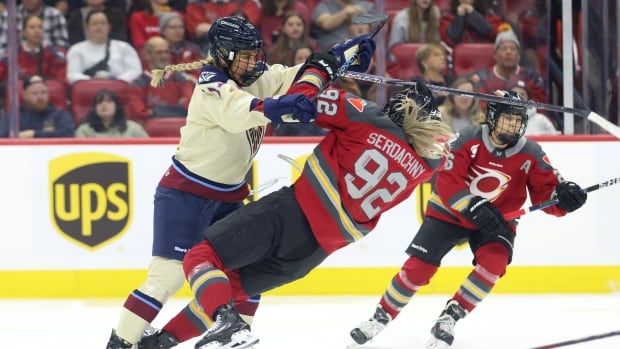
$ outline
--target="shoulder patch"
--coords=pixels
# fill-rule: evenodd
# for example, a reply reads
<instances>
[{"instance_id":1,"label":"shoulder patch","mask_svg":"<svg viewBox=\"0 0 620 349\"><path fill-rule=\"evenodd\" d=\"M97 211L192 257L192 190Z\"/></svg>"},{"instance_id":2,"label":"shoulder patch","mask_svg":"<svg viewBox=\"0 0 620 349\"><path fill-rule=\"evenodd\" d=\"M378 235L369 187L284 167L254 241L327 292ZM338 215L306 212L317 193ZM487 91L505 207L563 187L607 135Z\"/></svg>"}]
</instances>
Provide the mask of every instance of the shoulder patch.
<instances>
[{"instance_id":1,"label":"shoulder patch","mask_svg":"<svg viewBox=\"0 0 620 349\"><path fill-rule=\"evenodd\" d=\"M198 80L198 84L203 84L216 82L220 82L224 83L228 81L228 77L226 73L218 68L210 65L206 65L202 70Z\"/></svg>"},{"instance_id":2,"label":"shoulder patch","mask_svg":"<svg viewBox=\"0 0 620 349\"><path fill-rule=\"evenodd\" d=\"M362 113L367 103L365 100L358 98L356 98L348 97L347 100L358 112Z\"/></svg>"}]
</instances>

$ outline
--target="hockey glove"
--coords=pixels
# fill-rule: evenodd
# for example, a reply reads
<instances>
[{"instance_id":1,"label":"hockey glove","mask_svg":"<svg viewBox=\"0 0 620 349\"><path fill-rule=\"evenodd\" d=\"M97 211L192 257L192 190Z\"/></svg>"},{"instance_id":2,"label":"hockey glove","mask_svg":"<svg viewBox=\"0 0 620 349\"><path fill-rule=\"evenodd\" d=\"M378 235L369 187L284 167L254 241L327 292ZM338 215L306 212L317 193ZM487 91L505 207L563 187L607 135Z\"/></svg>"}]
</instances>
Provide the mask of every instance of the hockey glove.
<instances>
[{"instance_id":1,"label":"hockey glove","mask_svg":"<svg viewBox=\"0 0 620 349\"><path fill-rule=\"evenodd\" d=\"M264 98L264 113L272 122L277 123L296 122L307 123L313 121L316 117L317 114L315 105L304 94L288 94L280 96L275 96L272 98ZM293 115L296 119L291 119L289 115Z\"/></svg>"},{"instance_id":2,"label":"hockey glove","mask_svg":"<svg viewBox=\"0 0 620 349\"><path fill-rule=\"evenodd\" d=\"M363 73L367 71L370 65L376 46L376 45L372 38L368 35L362 35L348 40L343 43L335 44L328 52L335 57L339 68L343 66L351 57L357 53L358 57L353 62L346 70Z\"/></svg>"},{"instance_id":3,"label":"hockey glove","mask_svg":"<svg viewBox=\"0 0 620 349\"><path fill-rule=\"evenodd\" d=\"M503 217L501 211L486 199L479 196L476 196L471 199L469 205L462 213L470 221L478 228L483 235L504 235L510 231L510 227Z\"/></svg>"},{"instance_id":4,"label":"hockey glove","mask_svg":"<svg viewBox=\"0 0 620 349\"><path fill-rule=\"evenodd\" d=\"M306 60L305 64L301 67L294 80L297 81L300 76L309 68L314 67L319 69L326 74L330 81L335 79L338 68L337 62L334 56L330 54L324 53L314 53Z\"/></svg>"},{"instance_id":5,"label":"hockey glove","mask_svg":"<svg viewBox=\"0 0 620 349\"><path fill-rule=\"evenodd\" d=\"M565 181L560 183L556 188L556 194L559 201L558 206L562 209L567 212L571 212L576 210L582 206L586 202L587 198L587 192L582 189L579 185L573 182L569 181Z\"/></svg>"}]
</instances>

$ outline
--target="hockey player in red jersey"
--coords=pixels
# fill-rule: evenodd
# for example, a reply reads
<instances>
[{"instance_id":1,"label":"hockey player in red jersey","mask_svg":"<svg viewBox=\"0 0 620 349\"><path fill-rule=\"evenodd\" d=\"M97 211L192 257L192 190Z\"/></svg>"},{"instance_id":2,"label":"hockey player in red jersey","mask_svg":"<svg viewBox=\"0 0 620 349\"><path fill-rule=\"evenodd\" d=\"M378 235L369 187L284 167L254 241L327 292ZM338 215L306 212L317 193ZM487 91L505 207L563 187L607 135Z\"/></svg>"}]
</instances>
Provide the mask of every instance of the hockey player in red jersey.
<instances>
[{"instance_id":1,"label":"hockey player in red jersey","mask_svg":"<svg viewBox=\"0 0 620 349\"><path fill-rule=\"evenodd\" d=\"M437 175L422 225L406 251L410 257L394 277L379 303L373 316L351 331L352 338L359 344L365 343L382 331L400 312L419 288L427 284L436 272L444 256L459 242L468 241L474 256L474 269L449 301L432 328L427 348L447 348L454 342L454 324L473 310L490 292L495 284L504 274L512 258L516 227L516 221L507 222L501 215L519 209L525 203L527 191L533 203L545 201L555 196L559 199L559 204L543 210L549 214L562 216L579 208L586 202L587 194L577 184L563 180L552 166L539 144L523 137L527 122L527 113L524 107L491 102L487 106L487 125L466 127L455 141L444 170ZM497 91L498 95L514 99L521 99L516 93Z\"/></svg>"},{"instance_id":2,"label":"hockey player in red jersey","mask_svg":"<svg viewBox=\"0 0 620 349\"><path fill-rule=\"evenodd\" d=\"M196 302L215 322L195 348L247 348L258 342L234 307L234 303L301 278L321 263L329 254L367 235L376 225L382 214L408 197L419 183L426 181L441 167L449 150L449 142L453 137L451 129L441 118L429 89L420 82L416 91L408 90L394 96L382 111L376 104L335 89L327 89L317 98L317 125L330 130L308 158L301 177L292 185L281 189L232 213L205 231L205 240L192 248L184 258L184 269ZM327 81L327 76L321 69L308 68L288 93L301 93L312 97ZM181 342L188 339L188 327L178 320L178 326L167 326L162 329Z\"/></svg>"}]
</instances>

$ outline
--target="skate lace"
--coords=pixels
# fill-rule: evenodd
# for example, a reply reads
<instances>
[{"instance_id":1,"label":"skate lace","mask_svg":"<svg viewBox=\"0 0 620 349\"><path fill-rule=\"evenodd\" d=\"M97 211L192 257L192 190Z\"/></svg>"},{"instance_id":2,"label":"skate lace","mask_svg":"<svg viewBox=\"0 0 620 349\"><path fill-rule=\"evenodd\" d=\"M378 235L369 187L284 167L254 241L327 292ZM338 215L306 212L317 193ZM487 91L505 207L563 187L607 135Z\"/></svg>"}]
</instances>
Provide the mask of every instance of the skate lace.
<instances>
[{"instance_id":1,"label":"skate lace","mask_svg":"<svg viewBox=\"0 0 620 349\"><path fill-rule=\"evenodd\" d=\"M361 323L358 327L358 329L362 331L369 339L374 337L377 335L387 327L383 324L376 320L376 319L373 318L369 320Z\"/></svg>"},{"instance_id":2,"label":"skate lace","mask_svg":"<svg viewBox=\"0 0 620 349\"><path fill-rule=\"evenodd\" d=\"M437 325L439 325L439 327L440 331L451 334L451 336L454 332L455 325L456 321L449 315L443 315L436 320Z\"/></svg>"}]
</instances>

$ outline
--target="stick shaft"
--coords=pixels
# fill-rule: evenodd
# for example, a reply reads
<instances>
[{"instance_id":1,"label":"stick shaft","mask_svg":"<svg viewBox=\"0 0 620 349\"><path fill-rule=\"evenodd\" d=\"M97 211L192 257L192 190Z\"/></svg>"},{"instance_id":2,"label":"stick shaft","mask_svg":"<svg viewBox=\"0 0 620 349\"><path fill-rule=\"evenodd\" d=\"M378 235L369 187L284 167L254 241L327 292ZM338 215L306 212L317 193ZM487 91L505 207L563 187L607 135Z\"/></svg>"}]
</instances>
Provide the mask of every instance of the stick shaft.
<instances>
[{"instance_id":1,"label":"stick shaft","mask_svg":"<svg viewBox=\"0 0 620 349\"><path fill-rule=\"evenodd\" d=\"M558 204L559 202L558 198L554 198L543 202L529 207L506 213L503 217L507 220L510 220L518 218L530 212L535 211L549 207ZM603 188L616 184L620 183L620 177L616 177L608 180L588 187L583 190L587 192L591 192Z\"/></svg>"},{"instance_id":2,"label":"stick shaft","mask_svg":"<svg viewBox=\"0 0 620 349\"><path fill-rule=\"evenodd\" d=\"M446 93L450 95L470 97L488 101L522 106L565 113L571 113L584 118L596 124L617 138L620 138L620 127L610 122L606 119L594 112L582 109L559 106L541 102L510 99L494 95L462 90L449 87L426 84L431 91ZM347 72L343 76L359 80L396 86L406 87L415 86L416 82L384 77L365 73Z\"/></svg>"},{"instance_id":3,"label":"stick shaft","mask_svg":"<svg viewBox=\"0 0 620 349\"><path fill-rule=\"evenodd\" d=\"M567 346L584 342L596 340L614 336L620 335L620 331L615 331L602 334L581 338L562 342L541 346L536 347L531 349L549 349Z\"/></svg>"}]
</instances>

